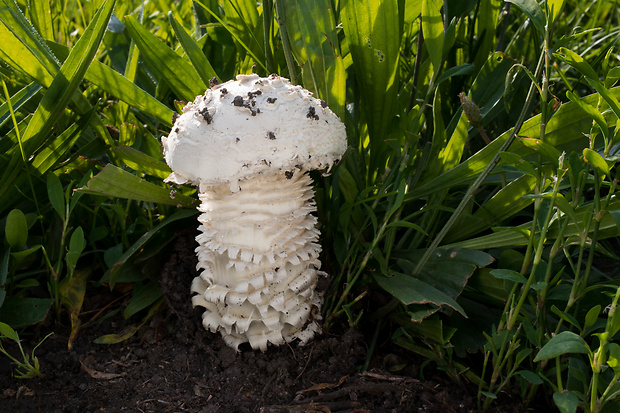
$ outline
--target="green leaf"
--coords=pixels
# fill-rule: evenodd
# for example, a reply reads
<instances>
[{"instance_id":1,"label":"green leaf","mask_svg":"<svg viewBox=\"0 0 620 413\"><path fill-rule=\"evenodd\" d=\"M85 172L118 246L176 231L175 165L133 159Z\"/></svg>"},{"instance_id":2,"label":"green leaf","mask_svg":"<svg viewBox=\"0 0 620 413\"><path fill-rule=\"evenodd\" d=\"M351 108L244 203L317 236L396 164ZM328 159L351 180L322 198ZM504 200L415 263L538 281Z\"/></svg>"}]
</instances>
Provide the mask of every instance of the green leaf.
<instances>
[{"instance_id":1,"label":"green leaf","mask_svg":"<svg viewBox=\"0 0 620 413\"><path fill-rule=\"evenodd\" d=\"M364 120L367 124L370 137L370 152L369 169L373 171L384 166L385 137L397 109L398 82L397 77L399 65L401 35L400 31L398 1L394 0L375 1L371 0L345 0L342 4L341 16L343 27L352 58L355 71L355 76L361 95Z\"/></svg>"},{"instance_id":2,"label":"green leaf","mask_svg":"<svg viewBox=\"0 0 620 413\"><path fill-rule=\"evenodd\" d=\"M590 354L591 352L589 347L583 338L572 332L568 331L564 331L553 337L541 348L534 360L536 362L553 358L566 354L578 353L581 354Z\"/></svg>"},{"instance_id":3,"label":"green leaf","mask_svg":"<svg viewBox=\"0 0 620 413\"><path fill-rule=\"evenodd\" d=\"M438 249L431 257L420 273L416 276L420 281L424 282L455 300L462 292L467 282L476 269L489 265L493 260L492 256L480 251L476 251L453 249ZM393 258L398 258L398 265L402 268L404 273L413 273L415 267L426 250L393 251Z\"/></svg>"},{"instance_id":4,"label":"green leaf","mask_svg":"<svg viewBox=\"0 0 620 413\"><path fill-rule=\"evenodd\" d=\"M519 142L527 148L530 149L544 157L554 165L554 169L558 167L558 161L562 153L552 145L544 141L538 139L532 138L519 138Z\"/></svg>"},{"instance_id":5,"label":"green leaf","mask_svg":"<svg viewBox=\"0 0 620 413\"><path fill-rule=\"evenodd\" d=\"M560 413L575 413L580 403L579 399L574 392L570 391L565 391L561 393L559 392L554 392L553 397L554 402Z\"/></svg>"},{"instance_id":6,"label":"green leaf","mask_svg":"<svg viewBox=\"0 0 620 413\"><path fill-rule=\"evenodd\" d=\"M2 322L0 322L0 334L18 343L19 341L19 337L18 335L12 327L7 324Z\"/></svg>"},{"instance_id":7,"label":"green leaf","mask_svg":"<svg viewBox=\"0 0 620 413\"><path fill-rule=\"evenodd\" d=\"M72 49L70 54L63 64L44 96L26 130L23 139L28 146L28 150L25 149L26 156L30 156L33 152L51 132L53 124L57 121L56 117L64 109L71 99L73 94L77 89L94 57L101 41L114 6L115 0L106 0L102 5L85 31L76 44Z\"/></svg>"},{"instance_id":8,"label":"green leaf","mask_svg":"<svg viewBox=\"0 0 620 413\"><path fill-rule=\"evenodd\" d=\"M83 251L86 246L86 241L84 235L83 229L79 225L73 232L70 239L69 245L69 249L66 254L65 258L67 265L68 274L72 275L75 269L77 262Z\"/></svg>"},{"instance_id":9,"label":"green leaf","mask_svg":"<svg viewBox=\"0 0 620 413\"><path fill-rule=\"evenodd\" d=\"M474 238L469 238L465 241L452 243L443 247L451 248L483 249L492 248L499 248L509 246L523 245L527 244L530 234L529 229L532 225L531 221L515 227L501 227L493 228L495 233ZM575 219L570 222L562 235L567 239L576 238L583 236L583 222L586 222L587 216L592 214L592 204L588 203L575 209ZM617 235L618 231L618 227L614 219L612 214L608 213L603 215L599 225L599 239ZM557 237L559 225L552 225L547 234L547 239L554 239ZM613 198L608 207L610 211L620 209L620 199ZM590 230L587 235L589 236L594 232Z\"/></svg>"},{"instance_id":10,"label":"green leaf","mask_svg":"<svg viewBox=\"0 0 620 413\"><path fill-rule=\"evenodd\" d=\"M195 0L195 4L200 5L203 10L207 12L217 20L232 36L246 51L254 60L257 64L261 66L263 70L268 71L264 64L264 60L255 53L246 43L240 36L244 33L237 30L232 26L228 24L224 21L215 13L208 7L204 3L202 0Z\"/></svg>"},{"instance_id":11,"label":"green leaf","mask_svg":"<svg viewBox=\"0 0 620 413\"><path fill-rule=\"evenodd\" d=\"M445 305L451 307L465 317L465 312L459 304L446 294L430 285L413 277L399 273L395 273L390 278L383 275L375 275L374 278L379 286L406 305L415 304L431 304L439 306Z\"/></svg>"},{"instance_id":12,"label":"green leaf","mask_svg":"<svg viewBox=\"0 0 620 413\"><path fill-rule=\"evenodd\" d=\"M110 286L113 287L123 267L138 251L142 249L147 242L160 230L167 225L178 220L186 218L196 214L198 210L190 209L183 209L176 212L162 221L162 222L152 229L144 234L124 253L118 259L111 268L108 273Z\"/></svg>"},{"instance_id":13,"label":"green leaf","mask_svg":"<svg viewBox=\"0 0 620 413\"><path fill-rule=\"evenodd\" d=\"M0 321L8 324L15 328L19 328L31 325L37 324L44 320L53 301L51 298L43 298L17 297L13 296L6 299L0 311Z\"/></svg>"},{"instance_id":14,"label":"green leaf","mask_svg":"<svg viewBox=\"0 0 620 413\"><path fill-rule=\"evenodd\" d=\"M554 305L552 305L551 308L551 312L555 314L563 320L575 327L579 330L581 330L581 326L577 319L574 316L559 309Z\"/></svg>"},{"instance_id":15,"label":"green leaf","mask_svg":"<svg viewBox=\"0 0 620 413\"><path fill-rule=\"evenodd\" d=\"M441 172L443 172L453 168L460 163L466 143L467 143L469 122L466 115L461 111L461 115L454 131L450 137L446 146L439 154L441 168Z\"/></svg>"},{"instance_id":16,"label":"green leaf","mask_svg":"<svg viewBox=\"0 0 620 413\"><path fill-rule=\"evenodd\" d=\"M609 166L603 157L595 151L594 151L586 147L583 151L584 158L586 162L596 169L601 175L609 176L610 174Z\"/></svg>"},{"instance_id":17,"label":"green leaf","mask_svg":"<svg viewBox=\"0 0 620 413\"><path fill-rule=\"evenodd\" d=\"M564 4L564 0L547 0L547 4L549 11L548 16L550 24L551 23L555 21L558 15L559 15Z\"/></svg>"},{"instance_id":18,"label":"green leaf","mask_svg":"<svg viewBox=\"0 0 620 413\"><path fill-rule=\"evenodd\" d=\"M156 185L138 177L113 165L108 164L83 187L76 190L78 192L150 202L173 205L178 205L189 208L194 206L196 201L188 196L177 193L175 191Z\"/></svg>"},{"instance_id":19,"label":"green leaf","mask_svg":"<svg viewBox=\"0 0 620 413\"><path fill-rule=\"evenodd\" d=\"M444 24L441 9L444 0L423 0L421 17L422 21L422 29L424 38L424 42L434 68L435 72L439 71L443 57L444 29Z\"/></svg>"},{"instance_id":20,"label":"green leaf","mask_svg":"<svg viewBox=\"0 0 620 413\"><path fill-rule=\"evenodd\" d=\"M534 372L526 370L521 370L516 373L517 374L521 376L530 383L536 385L538 385L543 384L543 380L539 375Z\"/></svg>"},{"instance_id":21,"label":"green leaf","mask_svg":"<svg viewBox=\"0 0 620 413\"><path fill-rule=\"evenodd\" d=\"M463 214L460 219L460 225L455 225L451 230L445 240L447 242L453 242L458 239L466 240L473 235L485 230L501 224L506 219L513 216L533 202L533 199L528 199L525 195L532 193L537 184L537 180L535 173L532 175L525 175L513 180L498 192L489 200L483 204L472 214ZM471 246L465 244L460 246L463 248L471 248ZM543 172L550 172L547 168L543 168ZM518 155L514 154L516 158L522 158ZM524 164L519 165L526 168ZM462 241L466 243L469 241Z\"/></svg>"},{"instance_id":22,"label":"green leaf","mask_svg":"<svg viewBox=\"0 0 620 413\"><path fill-rule=\"evenodd\" d=\"M21 210L18 209L14 209L9 212L6 219L5 236L11 248L17 251L21 250L27 242L28 234L28 225L25 216Z\"/></svg>"},{"instance_id":23,"label":"green leaf","mask_svg":"<svg viewBox=\"0 0 620 413\"><path fill-rule=\"evenodd\" d=\"M207 87L194 67L188 62L167 46L157 37L140 24L135 17L127 15L124 21L129 34L141 52L141 57L151 69L160 74L162 80L166 82L172 88L179 98L187 102L193 101L195 97L204 93Z\"/></svg>"},{"instance_id":24,"label":"green leaf","mask_svg":"<svg viewBox=\"0 0 620 413\"><path fill-rule=\"evenodd\" d=\"M170 10L168 14L168 18L176 36L195 69L206 86L209 85L210 79L215 78L220 80L210 63L196 42L185 30L182 26L175 18Z\"/></svg>"},{"instance_id":25,"label":"green leaf","mask_svg":"<svg viewBox=\"0 0 620 413\"><path fill-rule=\"evenodd\" d=\"M43 97L28 126L22 138L25 158L30 158L33 153L40 147L51 134L58 115L63 111L72 98L82 80L87 69L94 57L101 41L114 6L115 0L105 0L89 25L72 50L69 56L65 61ZM12 184L21 170L18 166L22 163L21 157L13 156L8 167L2 177L3 186L0 192Z\"/></svg>"},{"instance_id":26,"label":"green leaf","mask_svg":"<svg viewBox=\"0 0 620 413\"><path fill-rule=\"evenodd\" d=\"M65 202L64 192L60 180L57 175L51 173L47 175L47 189L48 197L52 206L57 213L63 221L66 219Z\"/></svg>"},{"instance_id":27,"label":"green leaf","mask_svg":"<svg viewBox=\"0 0 620 413\"><path fill-rule=\"evenodd\" d=\"M546 20L543 10L541 9L536 0L506 0L507 2L515 4L518 7L528 16L538 31L540 35L544 35L545 32Z\"/></svg>"},{"instance_id":28,"label":"green leaf","mask_svg":"<svg viewBox=\"0 0 620 413\"><path fill-rule=\"evenodd\" d=\"M429 181L425 182L407 193L406 199L418 199L473 180L489 164L510 134L510 129L499 136L471 157L454 168ZM592 122L591 118L574 103L570 102L561 106L561 107L548 122L546 130L545 142L558 148L579 139L584 139L584 132L589 130ZM535 138L540 137L540 114L527 120L523 125L519 133L520 137ZM518 144L511 146L510 150L522 156L532 153L531 149L523 148L516 148ZM600 99L598 93L582 98L589 104L594 104ZM608 92L613 96L620 95L620 88L616 87Z\"/></svg>"},{"instance_id":29,"label":"green leaf","mask_svg":"<svg viewBox=\"0 0 620 413\"><path fill-rule=\"evenodd\" d=\"M340 118L344 119L345 92L346 80L344 64L339 54L339 43L330 1L326 0L281 0L282 11L292 52L297 62L301 67L304 87L312 92L317 97L323 99Z\"/></svg>"},{"instance_id":30,"label":"green leaf","mask_svg":"<svg viewBox=\"0 0 620 413\"><path fill-rule=\"evenodd\" d=\"M18 112L23 106L29 102L32 97L36 96L39 91L41 90L41 86L35 83L31 83L20 90L11 96L10 99L14 112ZM6 101L0 105L0 127L4 125L11 117L11 115L8 102Z\"/></svg>"},{"instance_id":31,"label":"green leaf","mask_svg":"<svg viewBox=\"0 0 620 413\"><path fill-rule=\"evenodd\" d=\"M610 343L608 348L609 354L607 359L607 363L613 370L616 375L620 374L620 346L616 343Z\"/></svg>"},{"instance_id":32,"label":"green leaf","mask_svg":"<svg viewBox=\"0 0 620 413\"><path fill-rule=\"evenodd\" d=\"M598 80L598 75L596 72L585 59L578 54L571 50L566 48L562 48L558 49L558 52L554 54L557 58L572 66L579 72L584 76L593 80Z\"/></svg>"},{"instance_id":33,"label":"green leaf","mask_svg":"<svg viewBox=\"0 0 620 413\"><path fill-rule=\"evenodd\" d=\"M28 9L33 26L37 29L38 33L45 39L53 39L55 35L52 22L51 9L49 1L32 0L28 0Z\"/></svg>"},{"instance_id":34,"label":"green leaf","mask_svg":"<svg viewBox=\"0 0 620 413\"><path fill-rule=\"evenodd\" d=\"M490 271L490 272L495 278L509 280L521 284L527 284L527 279L523 275L518 272L512 270L506 269L498 269Z\"/></svg>"},{"instance_id":35,"label":"green leaf","mask_svg":"<svg viewBox=\"0 0 620 413\"><path fill-rule=\"evenodd\" d=\"M511 165L520 170L524 173L534 177L538 176L537 175L537 171L535 167L529 162L525 160L517 154L512 152L501 152L500 155L503 163Z\"/></svg>"},{"instance_id":36,"label":"green leaf","mask_svg":"<svg viewBox=\"0 0 620 413\"><path fill-rule=\"evenodd\" d=\"M129 303L124 312L124 318L127 319L142 310L150 306L163 296L162 290L153 282L148 282L146 283L135 283L133 291L133 295Z\"/></svg>"},{"instance_id":37,"label":"green leaf","mask_svg":"<svg viewBox=\"0 0 620 413\"><path fill-rule=\"evenodd\" d=\"M586 315L585 318L583 329L584 331L594 325L597 320L602 308L601 305L596 305L589 310Z\"/></svg>"},{"instance_id":38,"label":"green leaf","mask_svg":"<svg viewBox=\"0 0 620 413\"><path fill-rule=\"evenodd\" d=\"M22 260L30 255L35 252L39 250L42 246L39 244L27 249L19 251L13 252L11 252L11 256L15 258L18 262Z\"/></svg>"},{"instance_id":39,"label":"green leaf","mask_svg":"<svg viewBox=\"0 0 620 413\"><path fill-rule=\"evenodd\" d=\"M45 175L49 170L55 166L58 161L69 153L89 124L96 113L96 108L92 107L90 111L83 115L63 132L58 136L49 141L35 156L31 165L41 176ZM64 212L61 216L64 217Z\"/></svg>"},{"instance_id":40,"label":"green leaf","mask_svg":"<svg viewBox=\"0 0 620 413\"><path fill-rule=\"evenodd\" d=\"M126 328L123 332L116 334L109 334L96 338L93 342L97 344L114 344L119 343L133 336L144 325L155 315L163 301L163 299L159 299L161 300L151 307L148 313L139 325L133 325Z\"/></svg>"},{"instance_id":41,"label":"green leaf","mask_svg":"<svg viewBox=\"0 0 620 413\"><path fill-rule=\"evenodd\" d=\"M596 71L579 55L571 50L562 47L554 55L556 58L569 64L579 71L586 79L589 84L596 89L601 96L608 104L618 119L620 117L620 104L615 96L603 83L599 81Z\"/></svg>"},{"instance_id":42,"label":"green leaf","mask_svg":"<svg viewBox=\"0 0 620 413\"><path fill-rule=\"evenodd\" d=\"M452 67L446 70L437 78L436 83L437 85L446 80L452 77L457 76L464 76L472 74L474 72L475 66L471 64L464 64Z\"/></svg>"},{"instance_id":43,"label":"green leaf","mask_svg":"<svg viewBox=\"0 0 620 413\"><path fill-rule=\"evenodd\" d=\"M596 122L604 136L606 140L608 139L609 129L606 121L604 116L599 112L597 108L592 105L586 103L582 101L580 97L571 91L567 91L566 95L570 100L576 104Z\"/></svg>"},{"instance_id":44,"label":"green leaf","mask_svg":"<svg viewBox=\"0 0 620 413\"><path fill-rule=\"evenodd\" d=\"M131 106L155 118L164 125L171 126L172 122L173 110L139 87L127 78L113 69L94 59L86 72L85 78L108 93ZM49 42L47 43L57 56L64 61L71 49L56 43Z\"/></svg>"},{"instance_id":45,"label":"green leaf","mask_svg":"<svg viewBox=\"0 0 620 413\"><path fill-rule=\"evenodd\" d=\"M25 18L22 13L8 8L0 8L0 38L3 40L0 43L0 58L18 71L29 76L42 86L47 87L52 83L54 75L60 66L52 53L45 45L43 41Z\"/></svg>"},{"instance_id":46,"label":"green leaf","mask_svg":"<svg viewBox=\"0 0 620 413\"><path fill-rule=\"evenodd\" d=\"M123 161L127 166L138 172L163 179L169 176L171 172L171 170L167 164L131 147L125 146L121 146L114 149L114 151L117 155L119 159Z\"/></svg>"}]
</instances>

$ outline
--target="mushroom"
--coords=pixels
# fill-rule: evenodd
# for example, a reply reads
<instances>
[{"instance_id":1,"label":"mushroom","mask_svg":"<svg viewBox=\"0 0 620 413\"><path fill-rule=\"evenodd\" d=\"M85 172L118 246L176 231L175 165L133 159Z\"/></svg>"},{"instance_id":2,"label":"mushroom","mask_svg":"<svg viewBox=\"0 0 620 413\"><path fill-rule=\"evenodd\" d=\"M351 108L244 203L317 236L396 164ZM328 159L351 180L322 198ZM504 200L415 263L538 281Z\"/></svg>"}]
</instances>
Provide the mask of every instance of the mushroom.
<instances>
[{"instance_id":1,"label":"mushroom","mask_svg":"<svg viewBox=\"0 0 620 413\"><path fill-rule=\"evenodd\" d=\"M265 78L254 75L237 75L237 80L215 85L183 108L183 114L177 117L168 138L162 137L165 159L173 172L165 181L177 184L190 183L198 186L201 211L197 251L199 276L192 281L192 305L206 308L202 318L203 327L213 332L219 331L227 344L237 350L241 343L247 342L255 349L266 350L268 343L278 345L298 339L304 344L320 331L319 321L322 296L316 289L320 271L317 219L313 214L316 210L309 170L327 170L342 157L346 149L346 128L324 101L314 98L310 92L276 75Z\"/></svg>"}]
</instances>

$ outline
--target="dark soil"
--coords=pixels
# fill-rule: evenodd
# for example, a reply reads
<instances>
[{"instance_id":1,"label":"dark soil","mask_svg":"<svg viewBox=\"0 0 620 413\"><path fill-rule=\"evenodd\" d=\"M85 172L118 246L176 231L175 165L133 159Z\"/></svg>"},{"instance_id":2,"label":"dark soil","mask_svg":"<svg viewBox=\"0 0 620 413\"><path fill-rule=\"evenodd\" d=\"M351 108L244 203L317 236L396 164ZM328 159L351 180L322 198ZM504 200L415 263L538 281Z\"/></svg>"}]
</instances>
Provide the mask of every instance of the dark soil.
<instances>
[{"instance_id":1,"label":"dark soil","mask_svg":"<svg viewBox=\"0 0 620 413\"><path fill-rule=\"evenodd\" d=\"M379 366L362 373L360 369L367 355L367 344L363 335L355 330L329 331L303 348L295 345L269 348L265 354L245 348L239 353L226 346L219 336L204 330L200 323L200 311L191 309L189 285L195 274L194 240L184 235L173 243L169 259L162 270L161 283L167 301L156 316L130 339L114 345L97 345L92 341L103 334L120 332L127 324L120 313L95 326L91 325L82 329L71 350L67 350L68 334L58 331L36 350L44 377L27 380L12 378L13 365L0 354L0 412L198 412L261 412L270 413L305 412L476 412L476 386L456 383L440 372L425 371L425 381L420 380L419 365L396 350L386 358L399 357L408 365L396 374L382 369L384 357L376 354L370 366ZM82 318L84 323L115 298L103 289L94 292L83 310ZM504 394L489 411L513 413L527 411L519 401ZM45 335L42 331L23 341L27 350ZM18 349L5 342L11 354L17 354Z\"/></svg>"}]
</instances>

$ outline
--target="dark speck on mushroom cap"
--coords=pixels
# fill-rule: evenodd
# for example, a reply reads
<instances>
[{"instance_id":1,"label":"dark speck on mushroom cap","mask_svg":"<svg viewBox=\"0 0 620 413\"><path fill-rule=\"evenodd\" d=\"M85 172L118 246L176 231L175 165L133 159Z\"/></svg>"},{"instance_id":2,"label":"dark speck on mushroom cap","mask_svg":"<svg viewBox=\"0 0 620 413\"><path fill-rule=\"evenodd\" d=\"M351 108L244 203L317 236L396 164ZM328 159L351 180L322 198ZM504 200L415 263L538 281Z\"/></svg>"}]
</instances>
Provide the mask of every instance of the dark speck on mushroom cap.
<instances>
[{"instance_id":1,"label":"dark speck on mushroom cap","mask_svg":"<svg viewBox=\"0 0 620 413\"><path fill-rule=\"evenodd\" d=\"M329 168L335 160L342 157L346 148L346 132L343 124L322 100L314 98L311 93L298 86L291 85L289 81L276 75L261 79L258 75L239 75L236 80L215 85L186 106L175 124L175 128L164 142L164 154L167 162L177 177L196 183L207 181L217 183L244 179L256 173L291 171L301 165L303 170L315 169L324 170Z\"/></svg>"}]
</instances>

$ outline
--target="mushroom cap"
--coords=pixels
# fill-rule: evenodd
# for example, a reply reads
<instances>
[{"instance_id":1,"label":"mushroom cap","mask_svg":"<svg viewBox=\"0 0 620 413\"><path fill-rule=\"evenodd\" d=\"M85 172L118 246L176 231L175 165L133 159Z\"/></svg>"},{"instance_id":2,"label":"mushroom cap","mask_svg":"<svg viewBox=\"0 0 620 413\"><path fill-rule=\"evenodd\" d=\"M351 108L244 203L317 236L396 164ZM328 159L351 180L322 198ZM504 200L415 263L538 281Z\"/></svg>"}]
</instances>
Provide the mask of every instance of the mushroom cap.
<instances>
[{"instance_id":1,"label":"mushroom cap","mask_svg":"<svg viewBox=\"0 0 620 413\"><path fill-rule=\"evenodd\" d=\"M188 182L206 187L229 182L233 191L236 183L256 174L271 172L293 172L297 170L328 169L344 155L347 143L345 127L338 117L329 109L324 101L312 97L312 93L299 86L292 85L287 79L274 75L264 78L253 75L237 75L237 80L215 85L183 108L183 114L177 118L168 137L162 137L165 160L173 171L166 181L180 184Z\"/></svg>"}]
</instances>

